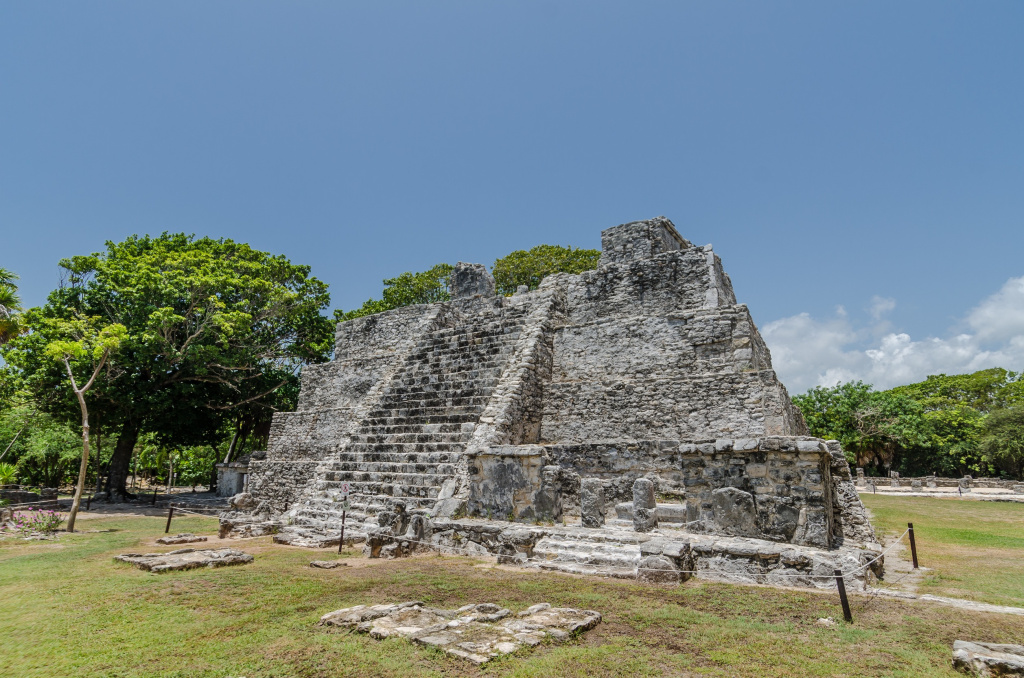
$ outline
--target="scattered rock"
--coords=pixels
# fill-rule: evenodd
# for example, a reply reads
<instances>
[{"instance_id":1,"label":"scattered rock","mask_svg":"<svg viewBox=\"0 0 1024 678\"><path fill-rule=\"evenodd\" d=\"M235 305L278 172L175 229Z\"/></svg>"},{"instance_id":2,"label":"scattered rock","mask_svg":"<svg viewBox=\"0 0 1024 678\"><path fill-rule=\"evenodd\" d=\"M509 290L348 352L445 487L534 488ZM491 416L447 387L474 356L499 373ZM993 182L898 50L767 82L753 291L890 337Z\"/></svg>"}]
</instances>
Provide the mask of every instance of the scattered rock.
<instances>
[{"instance_id":1,"label":"scattered rock","mask_svg":"<svg viewBox=\"0 0 1024 678\"><path fill-rule=\"evenodd\" d=\"M162 554L157 553L141 554L129 553L116 556L115 560L132 564L142 569L156 573L170 571L192 569L202 567L219 567L244 564L253 562L253 556L235 549L226 548L213 550L181 549Z\"/></svg>"},{"instance_id":2,"label":"scattered rock","mask_svg":"<svg viewBox=\"0 0 1024 678\"><path fill-rule=\"evenodd\" d=\"M254 508L256 506L256 502L250 493L243 492L235 495L229 499L229 503L232 508L238 510L242 510Z\"/></svg>"},{"instance_id":3,"label":"scattered rock","mask_svg":"<svg viewBox=\"0 0 1024 678\"><path fill-rule=\"evenodd\" d=\"M961 672L986 678L993 677L1007 678L1024 677L1024 645L982 643L958 640L953 644L952 661L953 667Z\"/></svg>"},{"instance_id":4,"label":"scattered rock","mask_svg":"<svg viewBox=\"0 0 1024 678\"><path fill-rule=\"evenodd\" d=\"M207 536L200 536L190 533L183 533L172 536L160 538L156 540L156 544L171 545L188 543L203 542L207 541Z\"/></svg>"},{"instance_id":5,"label":"scattered rock","mask_svg":"<svg viewBox=\"0 0 1024 678\"><path fill-rule=\"evenodd\" d=\"M832 618L820 618L816 621L816 625L825 627L830 628L835 627L838 623Z\"/></svg>"},{"instance_id":6,"label":"scattered rock","mask_svg":"<svg viewBox=\"0 0 1024 678\"><path fill-rule=\"evenodd\" d=\"M512 653L525 646L534 647L548 638L559 642L593 628L601 621L601 615L594 611L551 607L547 602L532 606L516 614L492 604L470 604L453 611L426 607L418 600L393 605L357 606L338 610L323 616L319 625L351 628L379 639L398 636L436 648L479 665L503 654Z\"/></svg>"},{"instance_id":7,"label":"scattered rock","mask_svg":"<svg viewBox=\"0 0 1024 678\"><path fill-rule=\"evenodd\" d=\"M339 561L318 560L310 562L309 566L313 568L326 569L333 569L339 567L348 567L346 563Z\"/></svg>"}]
</instances>

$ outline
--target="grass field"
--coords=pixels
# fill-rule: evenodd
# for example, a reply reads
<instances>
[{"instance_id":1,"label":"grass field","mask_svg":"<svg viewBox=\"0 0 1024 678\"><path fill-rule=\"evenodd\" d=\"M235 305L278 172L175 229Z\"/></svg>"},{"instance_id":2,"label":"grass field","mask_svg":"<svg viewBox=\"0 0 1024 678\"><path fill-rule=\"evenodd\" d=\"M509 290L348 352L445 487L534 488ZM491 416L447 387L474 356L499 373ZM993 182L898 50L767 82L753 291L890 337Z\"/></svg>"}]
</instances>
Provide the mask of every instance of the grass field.
<instances>
[{"instance_id":1,"label":"grass field","mask_svg":"<svg viewBox=\"0 0 1024 678\"><path fill-rule=\"evenodd\" d=\"M881 535L896 536L905 530L909 521L914 524L920 564L932 569L921 582L919 592L1024 608L1024 504L942 498L865 495L862 500L872 513L874 526Z\"/></svg>"},{"instance_id":2,"label":"grass field","mask_svg":"<svg viewBox=\"0 0 1024 678\"><path fill-rule=\"evenodd\" d=\"M974 613L923 603L861 597L852 599L855 624L826 628L815 623L819 617L841 617L835 594L708 583L696 579L677 587L648 586L626 581L515 571L459 558L429 556L393 561L346 559L352 566L333 570L311 570L307 562L329 554L271 545L267 539L236 542L257 557L253 565L155 575L112 561L112 555L128 551L172 549L151 544L164 531L162 517L113 517L80 521L79 529L112 531L64 535L57 543L0 540L0 676L214 676L218 677L495 675L500 676L922 676L957 676L949 667L950 646L957 637L1009 643L1024 638L1024 617ZM537 602L596 609L605 621L579 640L501 659L481 669L402 640L376 641L364 635L327 630L314 624L323 613L346 606L415 599L450 608L470 602L493 602L518 610ZM205 517L175 520L174 530L213 534L216 522ZM872 505L884 526L896 525L907 512L875 501ZM922 551L931 559L933 538L926 518L913 516L922 526ZM998 552L1019 547L1013 541L985 546Z\"/></svg>"}]
</instances>

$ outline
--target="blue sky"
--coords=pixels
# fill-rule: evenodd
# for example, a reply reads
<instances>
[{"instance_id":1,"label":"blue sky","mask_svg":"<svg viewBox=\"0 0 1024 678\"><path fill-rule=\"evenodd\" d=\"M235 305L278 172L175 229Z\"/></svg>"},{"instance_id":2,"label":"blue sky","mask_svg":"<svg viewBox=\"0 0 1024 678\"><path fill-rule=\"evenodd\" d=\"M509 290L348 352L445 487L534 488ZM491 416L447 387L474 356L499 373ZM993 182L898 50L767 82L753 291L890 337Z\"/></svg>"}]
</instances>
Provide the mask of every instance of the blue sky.
<instances>
[{"instance_id":1,"label":"blue sky","mask_svg":"<svg viewBox=\"0 0 1024 678\"><path fill-rule=\"evenodd\" d=\"M542 243L598 247L600 229L631 220L666 214L689 240L713 244L770 344L780 373L793 392L834 379L864 378L882 385L995 364L1024 369L1024 4L1017 2L641 2L247 2L232 3L5 3L0 15L0 265L20 273L25 302L37 305L56 284L59 257L99 250L106 239L171 230L234 238L307 264L330 285L336 307L351 308L380 292L382 278L446 261L483 261Z\"/></svg>"}]
</instances>

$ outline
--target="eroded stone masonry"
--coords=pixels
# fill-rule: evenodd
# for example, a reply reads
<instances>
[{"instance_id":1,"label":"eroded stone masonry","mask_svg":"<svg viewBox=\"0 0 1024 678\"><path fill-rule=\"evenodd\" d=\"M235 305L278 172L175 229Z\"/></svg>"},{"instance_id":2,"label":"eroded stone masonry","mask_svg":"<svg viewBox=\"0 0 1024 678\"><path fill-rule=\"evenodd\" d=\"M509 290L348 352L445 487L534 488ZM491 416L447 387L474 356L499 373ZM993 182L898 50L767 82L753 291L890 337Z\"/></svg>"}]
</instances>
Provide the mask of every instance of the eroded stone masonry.
<instances>
[{"instance_id":1,"label":"eroded stone masonry","mask_svg":"<svg viewBox=\"0 0 1024 678\"><path fill-rule=\"evenodd\" d=\"M278 533L278 541L308 545L337 545L341 520L341 483L351 486L346 540L365 541L369 555L399 556L419 548L495 554L509 563L551 568L680 579L695 571L734 579L830 586L811 575L869 562L879 549L838 443L809 437L803 420L772 368L770 354L711 246L697 247L680 236L669 220L657 217L604 230L599 268L578 275L558 274L545 279L538 290L499 297L485 267L460 263L452 275L450 302L412 306L338 324L334 361L304 369L298 411L275 415L268 450L249 461L247 492L233 500L238 510L221 516L224 534Z\"/></svg>"}]
</instances>

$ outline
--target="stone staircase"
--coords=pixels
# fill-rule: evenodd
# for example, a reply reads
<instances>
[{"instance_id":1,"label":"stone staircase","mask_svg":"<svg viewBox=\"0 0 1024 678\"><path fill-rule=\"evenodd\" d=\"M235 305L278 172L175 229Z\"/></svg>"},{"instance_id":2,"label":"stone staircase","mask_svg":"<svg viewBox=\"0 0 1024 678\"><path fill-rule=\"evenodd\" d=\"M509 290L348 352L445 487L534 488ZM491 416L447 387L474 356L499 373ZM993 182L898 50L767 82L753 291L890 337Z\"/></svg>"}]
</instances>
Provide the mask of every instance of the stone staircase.
<instances>
[{"instance_id":1,"label":"stone staircase","mask_svg":"<svg viewBox=\"0 0 1024 678\"><path fill-rule=\"evenodd\" d=\"M495 307L485 322L475 321L472 326L443 327L425 335L392 378L379 401L340 450L336 461L327 462L319 469L312 496L304 498L292 513L291 524L301 532L335 532L340 523L341 484L348 481L350 504L347 520L356 524L382 512L394 501L404 502L407 511L433 508L446 481L454 483L460 458L512 354L527 318L523 308Z\"/></svg>"},{"instance_id":2,"label":"stone staircase","mask_svg":"<svg viewBox=\"0 0 1024 678\"><path fill-rule=\"evenodd\" d=\"M540 539L534 547L529 566L577 574L599 575L630 579L636 577L638 565L641 559L640 543L650 538L646 535L627 531L604 532L596 530L572 529L550 534Z\"/></svg>"}]
</instances>

